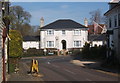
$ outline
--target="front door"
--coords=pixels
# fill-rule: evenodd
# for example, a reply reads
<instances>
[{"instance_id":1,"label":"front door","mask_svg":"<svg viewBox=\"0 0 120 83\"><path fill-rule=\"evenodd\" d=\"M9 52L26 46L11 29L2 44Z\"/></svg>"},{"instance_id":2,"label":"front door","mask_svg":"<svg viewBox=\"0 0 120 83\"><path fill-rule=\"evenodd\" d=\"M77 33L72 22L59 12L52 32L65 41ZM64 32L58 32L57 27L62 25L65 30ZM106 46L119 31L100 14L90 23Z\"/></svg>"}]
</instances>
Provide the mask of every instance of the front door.
<instances>
[{"instance_id":1,"label":"front door","mask_svg":"<svg viewBox=\"0 0 120 83\"><path fill-rule=\"evenodd\" d=\"M65 51L66 47L66 41L64 40L62 40L62 49L64 49Z\"/></svg>"}]
</instances>

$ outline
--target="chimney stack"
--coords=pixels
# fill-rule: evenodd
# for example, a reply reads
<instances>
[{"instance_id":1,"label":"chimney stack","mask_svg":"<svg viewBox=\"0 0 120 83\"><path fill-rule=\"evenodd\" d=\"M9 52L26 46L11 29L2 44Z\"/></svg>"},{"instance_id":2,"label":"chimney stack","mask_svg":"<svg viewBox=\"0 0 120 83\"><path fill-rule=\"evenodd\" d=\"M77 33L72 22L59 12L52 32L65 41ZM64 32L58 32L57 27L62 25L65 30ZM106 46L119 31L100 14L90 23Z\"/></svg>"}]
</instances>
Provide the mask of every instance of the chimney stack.
<instances>
[{"instance_id":1,"label":"chimney stack","mask_svg":"<svg viewBox=\"0 0 120 83\"><path fill-rule=\"evenodd\" d=\"M86 17L84 20L84 24L87 28L88 26L88 21Z\"/></svg>"},{"instance_id":2,"label":"chimney stack","mask_svg":"<svg viewBox=\"0 0 120 83\"><path fill-rule=\"evenodd\" d=\"M40 20L40 28L44 26L44 19L43 16Z\"/></svg>"}]
</instances>

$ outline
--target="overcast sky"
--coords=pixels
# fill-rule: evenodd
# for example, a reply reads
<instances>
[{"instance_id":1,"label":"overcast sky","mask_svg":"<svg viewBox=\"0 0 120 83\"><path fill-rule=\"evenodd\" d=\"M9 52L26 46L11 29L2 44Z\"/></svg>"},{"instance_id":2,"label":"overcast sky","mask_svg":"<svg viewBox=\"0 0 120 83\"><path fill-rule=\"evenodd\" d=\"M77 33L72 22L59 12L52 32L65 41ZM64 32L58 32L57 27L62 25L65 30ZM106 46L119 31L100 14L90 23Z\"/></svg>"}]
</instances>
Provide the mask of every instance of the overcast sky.
<instances>
[{"instance_id":1,"label":"overcast sky","mask_svg":"<svg viewBox=\"0 0 120 83\"><path fill-rule=\"evenodd\" d=\"M19 5L23 7L26 11L30 12L30 13L32 16L30 24L33 25L40 25L40 18L43 17L45 21L45 25L59 19L71 19L76 21L82 24L84 23L84 18L88 18L89 20L90 16L89 12L92 11L99 9L102 11L102 15L103 14L108 10L108 6L109 7L107 2L12 2L11 5Z\"/></svg>"}]
</instances>

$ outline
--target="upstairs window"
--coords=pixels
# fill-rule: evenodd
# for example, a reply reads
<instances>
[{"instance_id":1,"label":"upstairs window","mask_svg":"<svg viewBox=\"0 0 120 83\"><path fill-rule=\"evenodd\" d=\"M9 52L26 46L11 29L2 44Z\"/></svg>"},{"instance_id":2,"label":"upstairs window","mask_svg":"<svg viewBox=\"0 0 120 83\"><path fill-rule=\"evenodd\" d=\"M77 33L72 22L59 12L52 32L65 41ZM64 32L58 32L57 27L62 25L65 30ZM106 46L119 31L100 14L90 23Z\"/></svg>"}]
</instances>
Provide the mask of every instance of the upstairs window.
<instances>
[{"instance_id":1,"label":"upstairs window","mask_svg":"<svg viewBox=\"0 0 120 83\"><path fill-rule=\"evenodd\" d=\"M47 33L47 35L54 35L54 31L52 30L48 30Z\"/></svg>"},{"instance_id":2,"label":"upstairs window","mask_svg":"<svg viewBox=\"0 0 120 83\"><path fill-rule=\"evenodd\" d=\"M111 28L111 18L109 18L109 28Z\"/></svg>"},{"instance_id":3,"label":"upstairs window","mask_svg":"<svg viewBox=\"0 0 120 83\"><path fill-rule=\"evenodd\" d=\"M66 34L65 30L62 30L62 35L65 35Z\"/></svg>"},{"instance_id":4,"label":"upstairs window","mask_svg":"<svg viewBox=\"0 0 120 83\"><path fill-rule=\"evenodd\" d=\"M115 15L114 18L114 27L117 27L117 15Z\"/></svg>"},{"instance_id":5,"label":"upstairs window","mask_svg":"<svg viewBox=\"0 0 120 83\"><path fill-rule=\"evenodd\" d=\"M74 35L81 35L81 31L79 30L74 30Z\"/></svg>"},{"instance_id":6,"label":"upstairs window","mask_svg":"<svg viewBox=\"0 0 120 83\"><path fill-rule=\"evenodd\" d=\"M118 14L118 26L120 26L120 14Z\"/></svg>"}]
</instances>

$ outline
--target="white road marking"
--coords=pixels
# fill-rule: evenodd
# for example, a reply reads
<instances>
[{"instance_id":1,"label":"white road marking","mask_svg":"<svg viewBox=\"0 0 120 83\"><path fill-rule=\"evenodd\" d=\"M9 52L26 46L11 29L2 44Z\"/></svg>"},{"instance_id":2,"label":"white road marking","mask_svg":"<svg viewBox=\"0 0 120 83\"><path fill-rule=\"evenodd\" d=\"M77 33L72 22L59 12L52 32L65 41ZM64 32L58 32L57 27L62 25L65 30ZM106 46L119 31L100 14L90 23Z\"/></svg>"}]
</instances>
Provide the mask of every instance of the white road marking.
<instances>
[{"instance_id":1,"label":"white road marking","mask_svg":"<svg viewBox=\"0 0 120 83\"><path fill-rule=\"evenodd\" d=\"M73 72L67 69L63 69L66 71L70 73L75 75L76 73Z\"/></svg>"}]
</instances>

